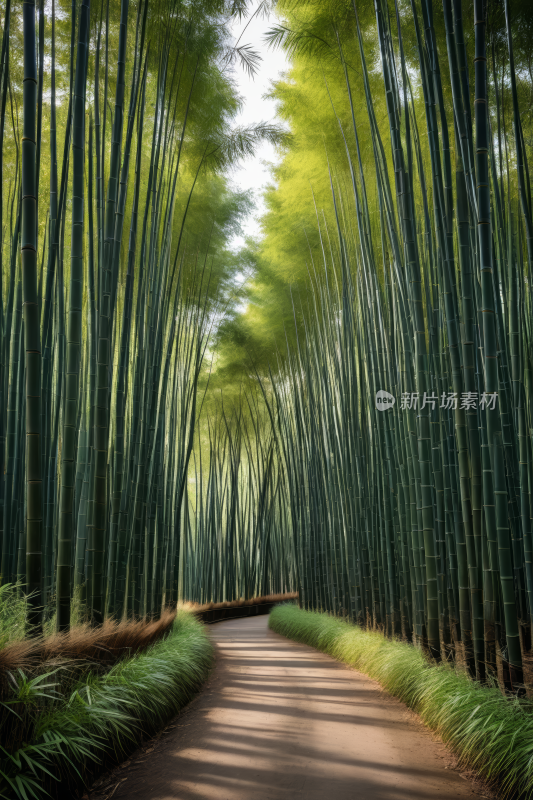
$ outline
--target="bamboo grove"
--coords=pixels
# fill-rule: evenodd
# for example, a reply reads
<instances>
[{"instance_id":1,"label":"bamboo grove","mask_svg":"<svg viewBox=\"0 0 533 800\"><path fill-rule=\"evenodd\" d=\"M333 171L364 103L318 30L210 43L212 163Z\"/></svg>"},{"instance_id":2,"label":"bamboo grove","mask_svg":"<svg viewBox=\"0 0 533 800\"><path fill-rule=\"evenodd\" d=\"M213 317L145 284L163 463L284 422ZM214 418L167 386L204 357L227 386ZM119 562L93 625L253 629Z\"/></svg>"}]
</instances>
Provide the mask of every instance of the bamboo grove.
<instances>
[{"instance_id":1,"label":"bamboo grove","mask_svg":"<svg viewBox=\"0 0 533 800\"><path fill-rule=\"evenodd\" d=\"M347 56L346 33L331 20L327 56L341 66L342 98L327 85L331 122L338 132L345 168L329 170L331 215L318 206L307 260L308 284L287 288L295 323L276 363L245 365L247 388L236 403L213 401L205 362L212 358L213 383L218 381L212 334L232 301L228 274L214 259L215 222L191 235L187 224L203 174L227 167L262 139L280 142L279 130L267 125L231 131L227 124L237 105L224 76L238 57L253 71L255 54L230 43L227 21L246 10L238 3L106 0L93 9L86 0L68 10L25 2L20 16L6 0L0 60L2 219L0 330L1 580L25 583L32 602L31 625L40 625L43 607L55 602L57 628L68 629L74 595L84 600L96 625L108 615L153 616L179 596L202 603L298 590L302 606L337 613L424 647L434 659L454 659L482 682L499 673L512 690L523 684L533 619L533 408L531 404L533 216L527 151L531 132L520 107L527 70L515 68L510 0L503 0L505 67L499 74L487 25L491 3L441 0L438 32L432 0L374 0L371 26L368 3L344 2L354 34ZM270 41L318 62L326 37L280 25L270 30ZM23 71L11 48L24 52ZM60 24L62 47L56 49L56 28Z\"/></svg>"},{"instance_id":2,"label":"bamboo grove","mask_svg":"<svg viewBox=\"0 0 533 800\"><path fill-rule=\"evenodd\" d=\"M198 386L210 331L219 313L225 276L214 262L210 241L220 245L220 227L212 213L204 215L203 230L190 232L187 219L206 169L215 175L264 138L276 141L277 130L267 124L231 130L230 123L238 103L228 75L237 59L253 70L253 52L233 45L228 21L247 12L245 3L181 3L150 0L91 3L73 0L72 6L5 0L0 65L2 194L0 198L3 238L0 268L0 543L2 584L19 581L31 597L30 625L37 629L44 613L55 614L58 630L69 628L72 597L84 602L95 625L107 615L152 616L177 599L183 504L198 412Z\"/></svg>"},{"instance_id":3,"label":"bamboo grove","mask_svg":"<svg viewBox=\"0 0 533 800\"><path fill-rule=\"evenodd\" d=\"M208 418L205 447L198 446L194 454L194 489L185 510L181 584L181 593L187 600L199 603L229 601L291 592L295 584L295 558L289 523L289 507L284 470L277 453L276 443L270 421L258 399L251 395L228 416L224 408Z\"/></svg>"},{"instance_id":4,"label":"bamboo grove","mask_svg":"<svg viewBox=\"0 0 533 800\"><path fill-rule=\"evenodd\" d=\"M330 107L345 146L346 174L331 173L333 227L317 209L318 247L308 249L309 292L292 292L298 340L266 382L265 397L276 419L277 439L285 466L291 525L296 551L300 602L304 607L334 612L417 643L437 659L456 659L481 681L502 672L507 688L521 686L524 656L530 651L533 616L532 529L533 490L531 377L532 343L532 198L513 59L513 31L506 1L506 49L509 68L505 88L512 101L512 118L502 119L501 79L493 80L487 54L486 5L476 0L466 18L460 0L442 0L446 39L437 47L431 0L401 4L375 0L375 19L380 63L369 66L356 3L351 4L359 61L346 61L338 29L329 32L344 73L344 101L351 123L342 125L338 99ZM310 46L310 30L277 26L270 39L294 52ZM380 129L370 86L370 68L381 76L388 126L386 136ZM402 32L416 35L417 76L407 64ZM359 137L362 121L370 126L371 158L363 163ZM453 105L450 111L444 100L442 75L448 73ZM364 93L356 101L352 95L353 75L362 75ZM465 31L474 47L467 51Z\"/></svg>"}]
</instances>

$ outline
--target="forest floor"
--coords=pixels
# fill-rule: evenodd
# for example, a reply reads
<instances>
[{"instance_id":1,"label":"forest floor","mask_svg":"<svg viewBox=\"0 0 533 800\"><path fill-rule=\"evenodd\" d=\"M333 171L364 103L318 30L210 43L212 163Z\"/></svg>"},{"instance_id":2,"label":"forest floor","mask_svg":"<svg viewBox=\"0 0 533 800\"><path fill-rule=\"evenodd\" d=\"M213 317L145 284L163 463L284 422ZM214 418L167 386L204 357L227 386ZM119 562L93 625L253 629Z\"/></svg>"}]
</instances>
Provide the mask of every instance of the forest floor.
<instances>
[{"instance_id":1,"label":"forest floor","mask_svg":"<svg viewBox=\"0 0 533 800\"><path fill-rule=\"evenodd\" d=\"M378 683L307 646L295 643L269 630L267 615L219 623L210 629L217 649L217 663L204 689L158 737L146 743L126 763L109 773L84 797L93 800L270 800L449 800L457 798L490 797L494 796L469 773L461 772L452 754L404 704L384 692Z\"/></svg>"}]
</instances>

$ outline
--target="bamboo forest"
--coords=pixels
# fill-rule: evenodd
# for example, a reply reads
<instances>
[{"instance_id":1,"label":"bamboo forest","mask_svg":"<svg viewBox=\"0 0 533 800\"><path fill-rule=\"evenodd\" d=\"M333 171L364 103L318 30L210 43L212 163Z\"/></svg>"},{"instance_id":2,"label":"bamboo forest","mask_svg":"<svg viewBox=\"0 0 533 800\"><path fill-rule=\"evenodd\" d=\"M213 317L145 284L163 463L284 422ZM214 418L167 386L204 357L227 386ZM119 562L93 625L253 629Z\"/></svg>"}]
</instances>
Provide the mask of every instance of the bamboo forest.
<instances>
[{"instance_id":1,"label":"bamboo forest","mask_svg":"<svg viewBox=\"0 0 533 800\"><path fill-rule=\"evenodd\" d=\"M529 0L0 0L0 797L175 800L395 800L470 797L533 798L533 199L533 11Z\"/></svg>"}]
</instances>

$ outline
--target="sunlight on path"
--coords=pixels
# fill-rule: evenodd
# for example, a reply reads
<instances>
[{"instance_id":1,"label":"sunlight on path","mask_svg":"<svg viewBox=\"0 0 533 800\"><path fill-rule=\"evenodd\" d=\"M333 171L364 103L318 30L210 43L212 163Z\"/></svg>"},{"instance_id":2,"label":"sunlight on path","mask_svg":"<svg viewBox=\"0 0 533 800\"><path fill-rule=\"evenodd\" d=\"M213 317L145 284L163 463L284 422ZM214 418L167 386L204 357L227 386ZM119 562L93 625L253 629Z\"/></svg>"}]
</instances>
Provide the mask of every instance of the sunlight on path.
<instances>
[{"instance_id":1,"label":"sunlight on path","mask_svg":"<svg viewBox=\"0 0 533 800\"><path fill-rule=\"evenodd\" d=\"M383 694L375 682L306 646L295 644L268 630L266 616L217 624L210 629L218 648L218 664L207 687L153 754L124 782L114 795L115 800L293 800L425 800L476 797L473 786L452 769L445 770L445 748L432 740L401 703Z\"/></svg>"}]
</instances>

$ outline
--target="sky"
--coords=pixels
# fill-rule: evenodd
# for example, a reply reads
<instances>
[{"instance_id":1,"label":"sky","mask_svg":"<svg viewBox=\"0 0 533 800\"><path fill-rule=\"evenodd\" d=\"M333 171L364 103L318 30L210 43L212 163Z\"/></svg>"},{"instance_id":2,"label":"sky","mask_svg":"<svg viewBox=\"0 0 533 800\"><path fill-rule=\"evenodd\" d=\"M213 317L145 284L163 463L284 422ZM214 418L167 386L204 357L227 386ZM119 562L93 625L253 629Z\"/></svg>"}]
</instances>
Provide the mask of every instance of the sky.
<instances>
[{"instance_id":1,"label":"sky","mask_svg":"<svg viewBox=\"0 0 533 800\"><path fill-rule=\"evenodd\" d=\"M258 14L252 19L237 21L232 25L232 32L237 40L242 33L239 45L248 44L261 55L262 60L255 75L252 79L240 64L236 64L235 75L239 92L243 98L243 108L236 121L236 125L247 125L259 122L280 122L276 118L276 103L272 100L263 98L264 94L269 91L271 83L276 81L289 66L284 53L279 49L269 49L263 40L266 32L276 21L274 14L267 17ZM258 147L255 155L243 161L240 167L234 170L232 178L237 187L243 190L253 189L257 205L256 209L248 218L243 226L244 236L256 236L259 232L259 219L265 208L260 192L271 180L268 167L264 162L277 163L278 159L275 149L272 145L266 143ZM243 245L244 237L236 237L231 244L235 249ZM255 0L251 8L250 16L257 9L259 2ZM248 27L243 31L248 22Z\"/></svg>"}]
</instances>

